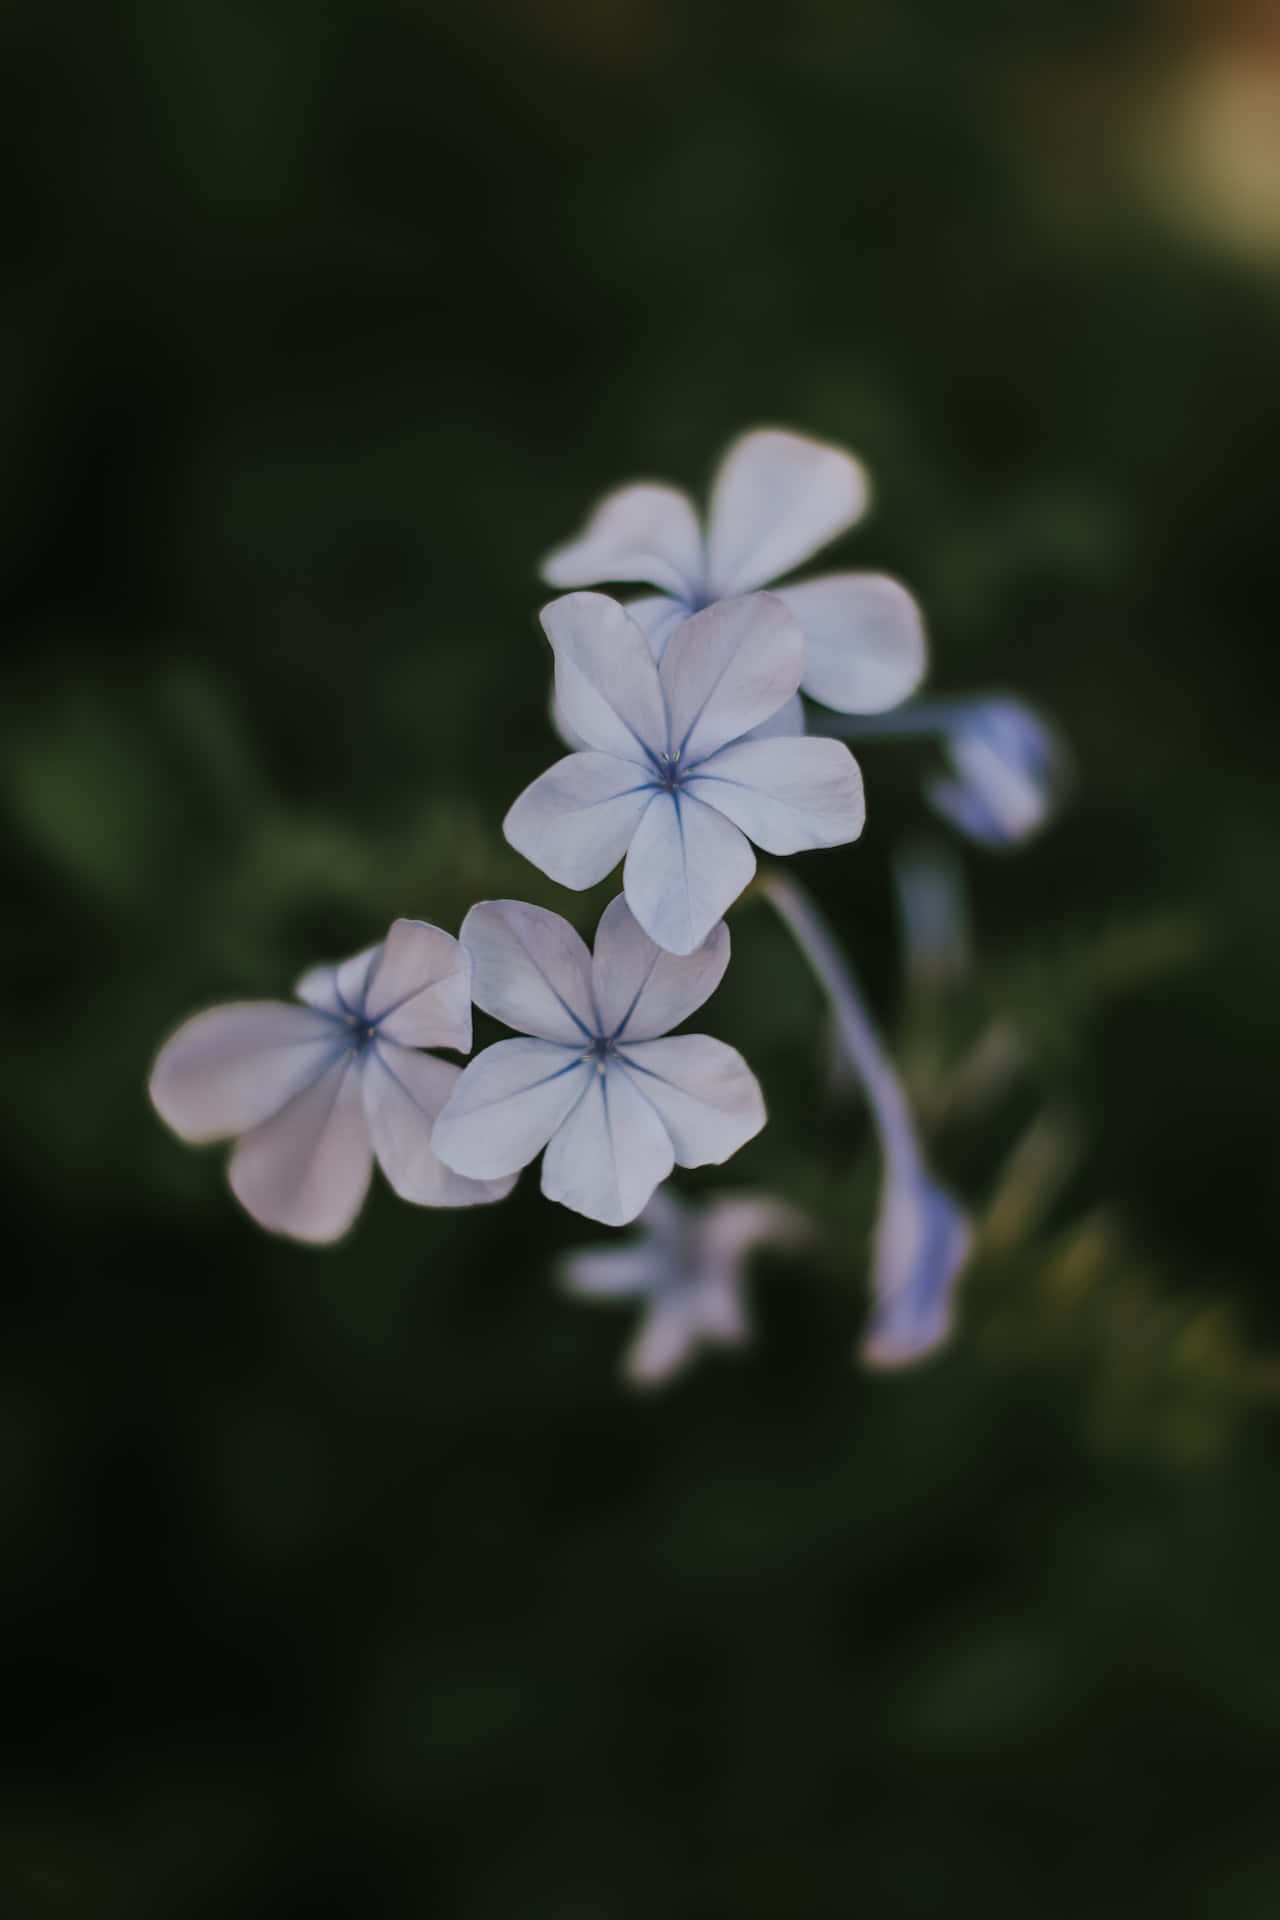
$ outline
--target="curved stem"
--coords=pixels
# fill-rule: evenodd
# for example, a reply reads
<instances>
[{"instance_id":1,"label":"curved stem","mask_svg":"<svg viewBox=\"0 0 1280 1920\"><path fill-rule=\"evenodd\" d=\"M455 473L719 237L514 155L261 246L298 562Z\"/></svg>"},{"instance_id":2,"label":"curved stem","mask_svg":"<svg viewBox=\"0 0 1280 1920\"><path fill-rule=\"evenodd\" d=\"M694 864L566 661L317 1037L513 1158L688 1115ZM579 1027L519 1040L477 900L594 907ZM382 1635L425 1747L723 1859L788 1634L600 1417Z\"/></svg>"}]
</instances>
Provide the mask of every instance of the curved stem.
<instances>
[{"instance_id":1,"label":"curved stem","mask_svg":"<svg viewBox=\"0 0 1280 1920\"><path fill-rule=\"evenodd\" d=\"M888 1163L900 1175L921 1169L924 1162L905 1092L870 1016L851 969L831 931L805 889L789 874L774 868L758 875L757 888L770 902L808 962L838 1021L841 1037L865 1090Z\"/></svg>"}]
</instances>

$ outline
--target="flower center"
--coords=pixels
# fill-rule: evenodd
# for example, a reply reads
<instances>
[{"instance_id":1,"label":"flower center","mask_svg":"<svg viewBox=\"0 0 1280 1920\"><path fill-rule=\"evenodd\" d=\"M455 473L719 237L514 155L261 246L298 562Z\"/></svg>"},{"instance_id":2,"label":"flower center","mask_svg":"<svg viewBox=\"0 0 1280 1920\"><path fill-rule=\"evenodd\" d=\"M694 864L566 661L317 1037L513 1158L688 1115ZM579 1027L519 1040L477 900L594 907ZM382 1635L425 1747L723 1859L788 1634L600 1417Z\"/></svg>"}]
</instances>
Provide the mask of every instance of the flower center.
<instances>
[{"instance_id":1,"label":"flower center","mask_svg":"<svg viewBox=\"0 0 1280 1920\"><path fill-rule=\"evenodd\" d=\"M375 1040L378 1024L359 1017L351 1017L349 1021L350 1035L350 1043L357 1052L362 1052Z\"/></svg>"},{"instance_id":2,"label":"flower center","mask_svg":"<svg viewBox=\"0 0 1280 1920\"><path fill-rule=\"evenodd\" d=\"M671 754L664 752L659 757L655 766L656 783L661 791L673 793L682 785L686 770L681 764L680 753Z\"/></svg>"},{"instance_id":3,"label":"flower center","mask_svg":"<svg viewBox=\"0 0 1280 1920\"><path fill-rule=\"evenodd\" d=\"M593 1064L600 1075L604 1075L610 1058L615 1054L614 1038L601 1035L596 1035L585 1050L584 1058L587 1062Z\"/></svg>"}]
</instances>

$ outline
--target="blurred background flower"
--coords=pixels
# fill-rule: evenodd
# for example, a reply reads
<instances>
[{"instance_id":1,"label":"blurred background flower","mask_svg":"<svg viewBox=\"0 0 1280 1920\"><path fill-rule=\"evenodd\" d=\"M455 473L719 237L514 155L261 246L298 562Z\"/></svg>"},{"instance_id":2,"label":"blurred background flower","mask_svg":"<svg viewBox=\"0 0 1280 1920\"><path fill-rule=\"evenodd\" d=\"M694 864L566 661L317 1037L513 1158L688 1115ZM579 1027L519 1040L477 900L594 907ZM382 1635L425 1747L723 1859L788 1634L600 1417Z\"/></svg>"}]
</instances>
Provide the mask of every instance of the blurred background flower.
<instances>
[{"instance_id":1,"label":"blurred background flower","mask_svg":"<svg viewBox=\"0 0 1280 1920\"><path fill-rule=\"evenodd\" d=\"M10 877L4 1043L9 1211L0 1392L7 1780L0 1834L0 1906L26 1920L171 1920L175 1913L737 1916L1084 1914L1270 1920L1280 1895L1275 1826L1277 1511L1275 664L1280 367L1270 138L1275 36L1265 7L906 0L722 7L700 0L495 0L431 9L402 0L63 9L15 0L0 23L6 144L2 577L11 668L0 718L0 816ZM567 898L501 841L504 809L552 758L536 565L617 477L657 474L701 497L716 450L762 419L850 448L872 474L875 508L816 564L887 570L919 598L930 639L929 698L1006 686L1059 725L1077 764L1072 805L1012 858L951 838L969 888L974 967L929 991L903 987L890 854L924 825L936 742L866 748L868 823L859 844L795 863L854 958L942 1178L977 1226L954 1339L931 1365L892 1377L853 1372L879 1177L864 1106L820 1099L823 1007L780 926L744 903L707 1029L749 1056L771 1116L732 1171L815 1219L825 1250L764 1253L750 1350L644 1401L617 1391L617 1319L556 1298L550 1272L579 1227L525 1181L502 1207L424 1214L374 1186L357 1235L324 1255L269 1242L228 1203L217 1157L184 1154L145 1101L154 1044L193 1007L278 991L315 955L358 951L403 913L456 931L474 900L526 898L593 928L610 889Z\"/></svg>"},{"instance_id":2,"label":"blurred background flower","mask_svg":"<svg viewBox=\"0 0 1280 1920\"><path fill-rule=\"evenodd\" d=\"M654 1194L638 1220L639 1233L620 1242L575 1250L561 1264L560 1279L565 1292L579 1299L634 1302L644 1308L639 1327L623 1358L622 1373L628 1384L639 1389L662 1386L679 1376L705 1347L737 1347L750 1339L751 1319L745 1292L748 1262L755 1252L767 1248L796 1249L812 1239L813 1228L802 1216L760 1192L721 1194L691 1207L665 1186Z\"/></svg>"}]
</instances>

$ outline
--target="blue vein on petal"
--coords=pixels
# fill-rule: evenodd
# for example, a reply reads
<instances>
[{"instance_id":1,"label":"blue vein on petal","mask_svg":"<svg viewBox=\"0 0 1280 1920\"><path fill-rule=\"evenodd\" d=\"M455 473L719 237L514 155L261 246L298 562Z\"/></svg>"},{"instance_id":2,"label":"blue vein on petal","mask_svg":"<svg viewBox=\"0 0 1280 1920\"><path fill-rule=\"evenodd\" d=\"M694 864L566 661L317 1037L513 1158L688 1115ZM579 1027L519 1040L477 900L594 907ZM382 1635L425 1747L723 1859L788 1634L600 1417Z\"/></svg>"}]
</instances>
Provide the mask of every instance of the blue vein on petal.
<instances>
[{"instance_id":1,"label":"blue vein on petal","mask_svg":"<svg viewBox=\"0 0 1280 1920\"><path fill-rule=\"evenodd\" d=\"M691 772L687 779L687 785L692 788L695 782L726 785L748 794L763 792L771 803L788 813L796 815L805 820L812 818L812 811L791 801L782 798L767 789L756 787L745 781L731 778L722 774L699 772L695 774ZM700 766L708 766L715 757L710 755L707 760L696 763ZM702 804L715 807L715 800L704 800ZM691 791L689 798L698 799L699 795Z\"/></svg>"},{"instance_id":2,"label":"blue vein on petal","mask_svg":"<svg viewBox=\"0 0 1280 1920\"><path fill-rule=\"evenodd\" d=\"M659 953L656 949L654 955L639 986L620 1021L608 1038L615 1045L621 1038L647 986L658 963Z\"/></svg>"},{"instance_id":3,"label":"blue vein on petal","mask_svg":"<svg viewBox=\"0 0 1280 1920\"><path fill-rule=\"evenodd\" d=\"M306 1095L312 1092L335 1067L341 1063L342 1071L338 1076L333 1095L323 1120L314 1137L317 1141L328 1125L345 1081L347 1071L355 1062L355 1054L345 1043L318 1072L292 1095L283 1105L240 1137L247 1140L275 1123Z\"/></svg>"},{"instance_id":4,"label":"blue vein on petal","mask_svg":"<svg viewBox=\"0 0 1280 1920\"><path fill-rule=\"evenodd\" d=\"M444 974L422 986L414 988L376 1016L371 1017L366 1012L363 1017L372 1025L379 1025L398 1011L412 1000L457 976L461 969L456 969L452 972Z\"/></svg>"},{"instance_id":5,"label":"blue vein on petal","mask_svg":"<svg viewBox=\"0 0 1280 1920\"><path fill-rule=\"evenodd\" d=\"M701 1100L701 1096L690 1094L675 1081L654 1069L637 1062L631 1054L621 1052L618 1057L622 1065L631 1072L658 1079L694 1100L699 1100L702 1104L711 1105L712 1103ZM649 1044L645 1042L634 1042L633 1045Z\"/></svg>"},{"instance_id":6,"label":"blue vein on petal","mask_svg":"<svg viewBox=\"0 0 1280 1920\"><path fill-rule=\"evenodd\" d=\"M621 1191L617 1153L615 1145L609 1099L609 1073L606 1065L605 1074L596 1076L601 1084L601 1099L610 1160L613 1171L613 1186L620 1206L621 1204Z\"/></svg>"},{"instance_id":7,"label":"blue vein on petal","mask_svg":"<svg viewBox=\"0 0 1280 1920\"><path fill-rule=\"evenodd\" d=\"M381 1045L375 1044L372 1049L372 1056L415 1108L426 1120L426 1110L408 1085L388 1062L383 1053ZM437 1056L428 1052L425 1057L435 1061ZM418 1049L404 1049L408 1051L423 1052ZM452 1063L437 1063L447 1067ZM394 1042L384 1042L383 1044L399 1044Z\"/></svg>"},{"instance_id":8,"label":"blue vein on petal","mask_svg":"<svg viewBox=\"0 0 1280 1920\"><path fill-rule=\"evenodd\" d=\"M338 984L341 967L334 967L334 993L345 1013L353 1020L362 1020L366 1018L364 1007L375 966L380 959L385 948L385 940L372 954L366 964L364 975L359 994L360 1004L359 1010L348 1004Z\"/></svg>"},{"instance_id":9,"label":"blue vein on petal","mask_svg":"<svg viewBox=\"0 0 1280 1920\"><path fill-rule=\"evenodd\" d=\"M687 844L681 804L681 791L677 788L671 791L671 797L675 810L680 839L681 863L686 904L690 901L690 883Z\"/></svg>"},{"instance_id":10,"label":"blue vein on petal","mask_svg":"<svg viewBox=\"0 0 1280 1920\"><path fill-rule=\"evenodd\" d=\"M467 1115L482 1111L523 1095L581 1068L585 1063L575 1049L572 1059L564 1066L516 1089L475 1104L467 1109ZM566 1043L541 1041L540 1044L567 1050ZM471 1065L476 1065L486 1057L482 1052Z\"/></svg>"},{"instance_id":11,"label":"blue vein on petal","mask_svg":"<svg viewBox=\"0 0 1280 1920\"><path fill-rule=\"evenodd\" d=\"M535 971L542 980L558 1004L588 1040L594 1040L597 1036L591 1029L576 1013L555 987L551 979L519 936L515 934L516 942L529 959ZM544 1044L565 1046L565 1042L546 1040ZM529 1036L537 1039L542 1036Z\"/></svg>"},{"instance_id":12,"label":"blue vein on petal","mask_svg":"<svg viewBox=\"0 0 1280 1920\"><path fill-rule=\"evenodd\" d=\"M672 1138L670 1129L661 1111L643 1087L636 1082L635 1075L641 1074L658 1079L692 1101L699 1102L700 1097L689 1093L674 1082L652 1069L641 1066L620 1050L616 1055L618 1070L627 1074L634 1091L655 1116L674 1152L675 1143Z\"/></svg>"},{"instance_id":13,"label":"blue vein on petal","mask_svg":"<svg viewBox=\"0 0 1280 1920\"><path fill-rule=\"evenodd\" d=\"M661 771L659 754L652 749L625 716L600 690L578 666L574 669L599 697L616 720L621 724L625 731L635 742L656 773ZM653 666L647 638L642 635L646 655ZM558 664L560 656L557 650L556 658ZM665 696L663 700L664 712L666 709ZM655 664L653 669L656 678L657 669ZM627 764L637 764L628 760ZM629 789L626 791L635 791L640 789ZM668 738L669 736L669 717L668 719Z\"/></svg>"},{"instance_id":14,"label":"blue vein on petal","mask_svg":"<svg viewBox=\"0 0 1280 1920\"><path fill-rule=\"evenodd\" d=\"M736 662L741 649L741 644L729 656L691 721L674 758L682 758L688 746L688 742L731 667ZM784 697L772 711L776 712L791 696ZM734 739L740 738L742 734L737 734ZM766 715L766 719L772 716Z\"/></svg>"},{"instance_id":15,"label":"blue vein on petal","mask_svg":"<svg viewBox=\"0 0 1280 1920\"><path fill-rule=\"evenodd\" d=\"M363 1013L350 1005L347 1001L338 985L338 975L339 969L335 967L333 986L335 996L346 1018L352 1021L357 1021L363 1018ZM337 1018L338 1016L331 1014L330 1017Z\"/></svg>"}]
</instances>

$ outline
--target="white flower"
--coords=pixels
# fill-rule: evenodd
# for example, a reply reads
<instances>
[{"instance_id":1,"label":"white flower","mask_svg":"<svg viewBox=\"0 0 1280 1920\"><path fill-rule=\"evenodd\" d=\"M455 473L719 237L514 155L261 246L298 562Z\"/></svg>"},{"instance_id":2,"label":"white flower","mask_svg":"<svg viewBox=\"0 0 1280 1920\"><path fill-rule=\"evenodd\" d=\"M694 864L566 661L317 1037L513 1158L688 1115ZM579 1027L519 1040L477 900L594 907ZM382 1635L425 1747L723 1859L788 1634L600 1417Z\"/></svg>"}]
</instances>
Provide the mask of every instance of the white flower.
<instances>
[{"instance_id":1,"label":"white flower","mask_svg":"<svg viewBox=\"0 0 1280 1920\"><path fill-rule=\"evenodd\" d=\"M859 520L869 496L866 475L856 459L840 449L791 432L763 428L743 435L727 450L714 480L705 541L689 496L668 485L641 483L623 487L602 499L579 537L553 552L542 565L543 578L558 589L625 581L646 581L662 591L630 602L628 611L647 636L659 661L672 633L688 615L710 604L755 590L789 572ZM803 690L815 700L844 712L873 713L895 706L915 691L925 671L926 646L919 608L904 587L884 574L844 571L775 590L803 629L805 646Z\"/></svg>"},{"instance_id":2,"label":"white flower","mask_svg":"<svg viewBox=\"0 0 1280 1920\"><path fill-rule=\"evenodd\" d=\"M658 667L639 629L617 603L598 593L574 593L550 604L541 616L555 653L557 698L575 734L588 748L558 761L519 796L506 817L503 830L513 846L559 883L580 891L602 880L625 855L624 891L632 912L653 941L675 955L696 951L756 870L750 841L777 855L856 839L866 818L860 773L847 748L837 740L800 737L743 738L791 698L799 681L804 644L797 625L773 596L760 593L720 603L688 618L672 637Z\"/></svg>"},{"instance_id":3,"label":"white flower","mask_svg":"<svg viewBox=\"0 0 1280 1920\"><path fill-rule=\"evenodd\" d=\"M1043 827L1059 803L1066 777L1065 750L1048 722L1022 701L997 696L957 703L954 717L943 737L952 772L934 777L926 783L926 795L936 810L969 837L989 847L1016 846Z\"/></svg>"},{"instance_id":4,"label":"white flower","mask_svg":"<svg viewBox=\"0 0 1280 1920\"><path fill-rule=\"evenodd\" d=\"M646 1311L623 1360L623 1376L635 1387L663 1384L684 1368L702 1345L736 1346L748 1339L750 1330L743 1293L746 1265L753 1251L768 1246L785 1249L801 1246L813 1232L803 1217L766 1195L747 1193L719 1196L701 1205L683 1204L665 1188L655 1193L638 1219L642 1234L625 1244L583 1248L564 1257L559 1271L566 1292L581 1298L604 1300L636 1299Z\"/></svg>"},{"instance_id":5,"label":"white flower","mask_svg":"<svg viewBox=\"0 0 1280 1920\"><path fill-rule=\"evenodd\" d=\"M892 1368L920 1360L946 1342L953 1328L955 1286L972 1250L972 1228L959 1206L916 1160L890 1162L875 1238L871 1283L872 1311L860 1345L861 1358L871 1366Z\"/></svg>"},{"instance_id":6,"label":"white flower","mask_svg":"<svg viewBox=\"0 0 1280 1920\"><path fill-rule=\"evenodd\" d=\"M375 1156L396 1193L415 1204L453 1208L502 1198L514 1181L463 1179L439 1161L429 1145L432 1126L462 1069L418 1050L433 1045L469 1052L471 1044L470 959L457 940L420 920L398 919L382 943L337 966L315 967L296 984L301 1006L265 1000L218 1006L187 1021L161 1049L151 1076L149 1094L162 1119L184 1140L200 1143L239 1136L228 1167L231 1186L242 1205L262 1226L309 1243L333 1242L351 1226L366 1193Z\"/></svg>"},{"instance_id":7,"label":"white flower","mask_svg":"<svg viewBox=\"0 0 1280 1920\"><path fill-rule=\"evenodd\" d=\"M708 998L724 974L730 951L728 929L720 923L696 952L678 959L654 946L619 896L601 916L592 959L578 934L555 913L517 901L483 902L468 913L460 933L474 960L474 1003L529 1038L498 1042L467 1065L434 1128L434 1150L448 1166L475 1179L502 1179L528 1164L546 1146L540 1186L547 1197L606 1225L623 1225L635 1218L676 1163L689 1167L724 1161L764 1126L765 1110L758 1082L736 1050L702 1034L664 1037Z\"/></svg>"}]
</instances>

